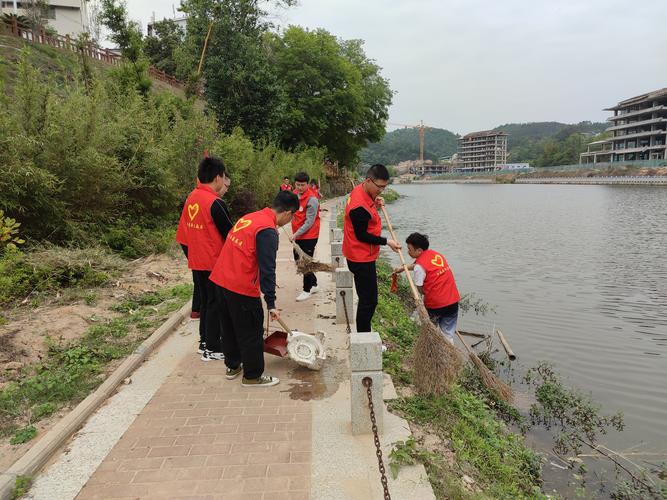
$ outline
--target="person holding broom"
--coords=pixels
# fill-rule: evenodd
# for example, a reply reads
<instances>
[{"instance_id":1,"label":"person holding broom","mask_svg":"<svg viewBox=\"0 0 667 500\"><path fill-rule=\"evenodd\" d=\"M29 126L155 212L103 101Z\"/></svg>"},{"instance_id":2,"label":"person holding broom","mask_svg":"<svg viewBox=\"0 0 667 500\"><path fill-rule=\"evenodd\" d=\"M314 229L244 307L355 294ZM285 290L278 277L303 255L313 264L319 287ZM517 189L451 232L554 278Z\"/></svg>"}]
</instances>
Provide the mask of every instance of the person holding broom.
<instances>
[{"instance_id":1,"label":"person holding broom","mask_svg":"<svg viewBox=\"0 0 667 500\"><path fill-rule=\"evenodd\" d=\"M380 246L387 245L396 253L401 248L400 244L395 240L382 237L382 221L378 212L378 208L384 205L384 200L380 195L388 185L389 179L389 172L383 164L375 164L368 171L366 179L352 190L348 198L345 211L344 224L343 254L346 258L349 270L353 273L355 288L359 299L356 316L356 332L371 332L371 322L378 300L378 293L376 263L379 252Z\"/></svg>"},{"instance_id":2,"label":"person holding broom","mask_svg":"<svg viewBox=\"0 0 667 500\"><path fill-rule=\"evenodd\" d=\"M430 244L427 236L416 232L409 235L406 240L408 254L415 260L413 264L407 266L408 270L412 270L414 275L413 281L418 290L423 296L423 301L431 321L438 326L448 341L453 345L458 317L460 296L451 270L444 256L429 248ZM395 275L404 271L403 265L392 270Z\"/></svg>"},{"instance_id":3,"label":"person holding broom","mask_svg":"<svg viewBox=\"0 0 667 500\"><path fill-rule=\"evenodd\" d=\"M278 384L280 379L264 373L263 310L260 297L262 293L271 319L278 320L280 316L276 304L276 258L279 241L277 229L291 221L294 213L299 209L299 201L296 195L288 191L280 191L275 198L273 206L245 215L239 219L230 231L224 246L210 276L210 281L216 284L215 290L222 326L222 345L226 367L226 379L233 380L243 372L242 387L266 387Z\"/></svg>"},{"instance_id":4,"label":"person holding broom","mask_svg":"<svg viewBox=\"0 0 667 500\"><path fill-rule=\"evenodd\" d=\"M199 351L203 361L223 360L219 317L215 302L214 286L210 283L208 278L219 255L232 224L227 208L220 197L230 185L231 181L226 175L224 162L220 159L207 156L200 161L198 169L198 184L188 197L183 208L176 235L176 239L184 248L188 261L188 267L193 271L193 280L197 288L200 305L200 323L199 328L200 336Z\"/></svg>"},{"instance_id":5,"label":"person holding broom","mask_svg":"<svg viewBox=\"0 0 667 500\"><path fill-rule=\"evenodd\" d=\"M309 186L309 175L305 172L298 172L295 177L296 194L299 198L299 208L292 220L292 227L293 235L289 237L290 241L299 246L307 256L313 257L319 236L320 226L320 208L317 194ZM295 298L298 302L307 300L312 293L316 293L319 289L316 276L313 272L303 274L303 291ZM294 249L294 260L298 262L300 256Z\"/></svg>"}]
</instances>

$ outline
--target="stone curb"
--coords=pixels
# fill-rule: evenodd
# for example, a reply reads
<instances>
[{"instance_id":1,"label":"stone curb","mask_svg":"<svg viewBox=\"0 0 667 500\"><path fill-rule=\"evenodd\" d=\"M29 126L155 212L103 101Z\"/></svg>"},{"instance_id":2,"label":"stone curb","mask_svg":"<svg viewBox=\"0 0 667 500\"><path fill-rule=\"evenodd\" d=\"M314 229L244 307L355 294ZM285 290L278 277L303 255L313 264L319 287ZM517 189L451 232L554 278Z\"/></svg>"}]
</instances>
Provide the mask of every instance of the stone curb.
<instances>
[{"instance_id":1,"label":"stone curb","mask_svg":"<svg viewBox=\"0 0 667 500\"><path fill-rule=\"evenodd\" d=\"M91 394L62 419L39 441L24 455L5 471L0 474L0 499L5 500L9 499L15 486L16 478L22 475L34 475L69 438L75 433L94 411L106 401L123 381L133 372L164 339L176 329L189 314L191 309L191 301L188 301L182 308L168 319L149 337L140 344L130 356Z\"/></svg>"}]
</instances>

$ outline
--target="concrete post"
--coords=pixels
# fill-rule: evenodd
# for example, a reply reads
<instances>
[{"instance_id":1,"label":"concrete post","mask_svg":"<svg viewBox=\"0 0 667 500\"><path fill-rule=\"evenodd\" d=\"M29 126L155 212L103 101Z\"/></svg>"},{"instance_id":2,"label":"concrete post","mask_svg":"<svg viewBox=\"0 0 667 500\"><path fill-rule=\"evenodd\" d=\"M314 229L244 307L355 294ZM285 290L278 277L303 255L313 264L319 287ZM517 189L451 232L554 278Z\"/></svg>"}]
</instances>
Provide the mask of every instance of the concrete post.
<instances>
[{"instance_id":1,"label":"concrete post","mask_svg":"<svg viewBox=\"0 0 667 500\"><path fill-rule=\"evenodd\" d=\"M331 229L335 229L339 226L337 226L337 221L335 213L329 220L329 228Z\"/></svg>"},{"instance_id":2,"label":"concrete post","mask_svg":"<svg viewBox=\"0 0 667 500\"><path fill-rule=\"evenodd\" d=\"M340 229L334 229L332 232L332 237L331 242L342 242L343 238L343 231Z\"/></svg>"},{"instance_id":3,"label":"concrete post","mask_svg":"<svg viewBox=\"0 0 667 500\"><path fill-rule=\"evenodd\" d=\"M351 423L353 435L366 434L372 434L372 425L370 417L367 389L364 385L364 379L368 378L372 381L371 392L377 426L380 433L383 429L383 416L384 412L383 395L383 381L381 339L377 332L364 332L362 333L352 333L350 337L351 396Z\"/></svg>"},{"instance_id":4,"label":"concrete post","mask_svg":"<svg viewBox=\"0 0 667 500\"><path fill-rule=\"evenodd\" d=\"M336 324L346 324L348 320L351 326L355 321L353 294L353 275L349 270L341 268L335 269L336 293ZM345 312L347 309L347 319Z\"/></svg>"},{"instance_id":5,"label":"concrete post","mask_svg":"<svg viewBox=\"0 0 667 500\"><path fill-rule=\"evenodd\" d=\"M344 258L342 254L342 242L332 242L331 245L331 264L334 269L344 266Z\"/></svg>"}]
</instances>

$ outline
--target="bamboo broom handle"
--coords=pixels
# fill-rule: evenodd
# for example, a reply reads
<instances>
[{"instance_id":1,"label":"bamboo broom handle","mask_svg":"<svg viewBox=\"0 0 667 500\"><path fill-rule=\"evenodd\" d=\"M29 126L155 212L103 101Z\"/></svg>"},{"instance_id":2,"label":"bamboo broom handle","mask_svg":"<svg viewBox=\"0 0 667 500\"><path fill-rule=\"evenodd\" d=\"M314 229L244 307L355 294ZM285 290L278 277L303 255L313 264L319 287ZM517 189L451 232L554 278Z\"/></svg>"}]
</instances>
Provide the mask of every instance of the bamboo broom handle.
<instances>
[{"instance_id":1,"label":"bamboo broom handle","mask_svg":"<svg viewBox=\"0 0 667 500\"><path fill-rule=\"evenodd\" d=\"M310 258L294 241L291 241L291 244L296 252L298 253L300 257L306 257ZM289 235L286 230L284 226L280 229L282 229L284 233L288 238L289 241Z\"/></svg>"},{"instance_id":2,"label":"bamboo broom handle","mask_svg":"<svg viewBox=\"0 0 667 500\"><path fill-rule=\"evenodd\" d=\"M398 252L399 256L408 280L414 297L417 302L420 303L421 299L412 278L401 250L399 248ZM391 235L393 240L398 241L395 234L391 221L383 204L381 208L389 229Z\"/></svg>"},{"instance_id":3,"label":"bamboo broom handle","mask_svg":"<svg viewBox=\"0 0 667 500\"><path fill-rule=\"evenodd\" d=\"M474 354L474 353L464 340L462 336L457 329L455 332L458 338L464 346L466 350L469 354Z\"/></svg>"},{"instance_id":4,"label":"bamboo broom handle","mask_svg":"<svg viewBox=\"0 0 667 500\"><path fill-rule=\"evenodd\" d=\"M516 359L516 357L511 348L509 344L502 333L498 328L496 331L503 347L506 352L510 361L511 359L512 361Z\"/></svg>"},{"instance_id":5,"label":"bamboo broom handle","mask_svg":"<svg viewBox=\"0 0 667 500\"><path fill-rule=\"evenodd\" d=\"M286 332L291 334L292 332L292 331L285 323L281 318L278 318L278 322L286 331Z\"/></svg>"}]
</instances>

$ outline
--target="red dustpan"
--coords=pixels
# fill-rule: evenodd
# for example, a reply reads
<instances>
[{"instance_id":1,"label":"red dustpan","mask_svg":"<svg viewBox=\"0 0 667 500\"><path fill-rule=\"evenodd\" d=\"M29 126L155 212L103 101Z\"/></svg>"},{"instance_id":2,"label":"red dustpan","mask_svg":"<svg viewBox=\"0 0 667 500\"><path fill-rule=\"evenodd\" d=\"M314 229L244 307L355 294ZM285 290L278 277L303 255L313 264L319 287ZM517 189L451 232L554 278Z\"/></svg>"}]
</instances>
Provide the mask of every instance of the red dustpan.
<instances>
[{"instance_id":1,"label":"red dustpan","mask_svg":"<svg viewBox=\"0 0 667 500\"><path fill-rule=\"evenodd\" d=\"M284 331L275 331L270 335L264 339L264 352L281 357L287 357L288 355L287 346L288 338L288 333Z\"/></svg>"}]
</instances>

